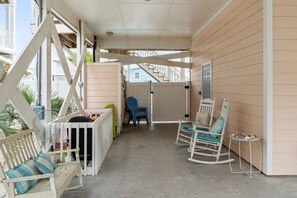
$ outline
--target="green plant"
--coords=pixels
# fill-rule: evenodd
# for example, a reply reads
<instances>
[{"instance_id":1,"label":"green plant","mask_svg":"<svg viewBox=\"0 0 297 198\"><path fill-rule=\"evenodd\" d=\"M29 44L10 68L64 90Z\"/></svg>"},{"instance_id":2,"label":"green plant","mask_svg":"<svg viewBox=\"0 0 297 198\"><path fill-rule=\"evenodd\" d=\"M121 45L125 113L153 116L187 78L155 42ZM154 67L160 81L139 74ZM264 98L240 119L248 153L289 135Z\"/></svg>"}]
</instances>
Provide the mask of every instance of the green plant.
<instances>
[{"instance_id":1,"label":"green plant","mask_svg":"<svg viewBox=\"0 0 297 198\"><path fill-rule=\"evenodd\" d=\"M64 98L60 97L57 92L52 92L51 99L51 106L52 114L52 118L56 118L58 115L64 101ZM67 110L67 114L69 114L73 112L73 105L70 105Z\"/></svg>"},{"instance_id":2,"label":"green plant","mask_svg":"<svg viewBox=\"0 0 297 198\"><path fill-rule=\"evenodd\" d=\"M25 98L27 102L31 105L32 105L35 100L35 94L33 90L31 89L29 85L23 84L21 84L18 86L22 94Z\"/></svg>"},{"instance_id":3,"label":"green plant","mask_svg":"<svg viewBox=\"0 0 297 198\"><path fill-rule=\"evenodd\" d=\"M17 112L13 106L9 103L7 103L4 108L2 112L0 114L0 128L4 133L7 136L17 133L16 124L20 124L21 128L21 130L25 130L29 128L28 127L21 117ZM18 87L22 94L30 105L33 104L34 100L34 91L32 90L31 89L29 85L21 84Z\"/></svg>"},{"instance_id":4,"label":"green plant","mask_svg":"<svg viewBox=\"0 0 297 198\"><path fill-rule=\"evenodd\" d=\"M93 62L93 56L91 52L87 51L86 54L85 58L85 62L89 63L92 62ZM69 56L67 57L69 61L71 61L75 66L77 63L77 62L73 57ZM75 58L76 57L76 53L74 53Z\"/></svg>"},{"instance_id":5,"label":"green plant","mask_svg":"<svg viewBox=\"0 0 297 198\"><path fill-rule=\"evenodd\" d=\"M4 133L7 136L12 135L18 132L18 131L15 126L18 124L20 125L20 130L24 130L28 129L28 127L21 117L10 103L7 103L4 108L2 112L0 112L0 128ZM53 92L51 97L52 113L52 117L55 118L57 117L60 110L64 101L65 100L56 93L57 92ZM34 103L35 97L34 91L31 89L29 85L20 84L18 88L19 88L22 94L25 98L28 103L28 104L32 105ZM73 112L74 106L72 105L71 104L67 110L67 114L69 114Z\"/></svg>"}]
</instances>

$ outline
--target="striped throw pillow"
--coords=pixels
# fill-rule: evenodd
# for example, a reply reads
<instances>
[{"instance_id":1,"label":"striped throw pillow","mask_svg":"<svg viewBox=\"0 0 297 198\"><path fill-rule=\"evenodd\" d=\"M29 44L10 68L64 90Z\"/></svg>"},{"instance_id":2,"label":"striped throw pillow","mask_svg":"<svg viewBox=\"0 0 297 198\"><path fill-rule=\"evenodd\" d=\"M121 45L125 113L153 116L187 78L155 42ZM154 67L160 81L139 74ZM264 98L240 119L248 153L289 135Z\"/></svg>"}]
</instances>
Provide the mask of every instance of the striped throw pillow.
<instances>
[{"instance_id":1,"label":"striped throw pillow","mask_svg":"<svg viewBox=\"0 0 297 198\"><path fill-rule=\"evenodd\" d=\"M224 124L224 119L221 117L219 117L209 130L211 133L216 133L214 134L212 134L211 137L216 138L217 138L217 135L214 135L216 134L220 134L222 131Z\"/></svg>"},{"instance_id":2,"label":"striped throw pillow","mask_svg":"<svg viewBox=\"0 0 297 198\"><path fill-rule=\"evenodd\" d=\"M39 171L44 174L53 173L55 168L58 166L53 162L51 161L49 157L44 154L45 153L40 152L38 155L37 159L36 160L36 166Z\"/></svg>"},{"instance_id":3,"label":"striped throw pillow","mask_svg":"<svg viewBox=\"0 0 297 198\"><path fill-rule=\"evenodd\" d=\"M39 170L35 167L35 162L32 160L30 160L26 162L22 164L21 164L10 170L6 171L6 174L10 179L15 178L23 177L28 176L32 176L36 175L41 174ZM37 180L28 180L30 181L16 182L14 184L16 191L17 189L18 194L23 194L29 189L37 183Z\"/></svg>"}]
</instances>

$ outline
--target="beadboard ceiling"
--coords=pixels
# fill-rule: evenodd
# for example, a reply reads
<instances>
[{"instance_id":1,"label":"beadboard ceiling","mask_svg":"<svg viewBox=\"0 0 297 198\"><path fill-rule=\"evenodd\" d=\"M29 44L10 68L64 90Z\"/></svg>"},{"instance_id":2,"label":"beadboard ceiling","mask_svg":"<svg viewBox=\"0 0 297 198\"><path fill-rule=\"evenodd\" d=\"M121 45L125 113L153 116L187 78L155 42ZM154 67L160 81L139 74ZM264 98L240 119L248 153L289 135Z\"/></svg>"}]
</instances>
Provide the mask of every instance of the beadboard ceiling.
<instances>
[{"instance_id":1,"label":"beadboard ceiling","mask_svg":"<svg viewBox=\"0 0 297 198\"><path fill-rule=\"evenodd\" d=\"M106 32L113 32L112 39L132 39L139 38L143 39L182 38L188 38L190 39L204 26L229 0L149 0L89 0L85 1L79 0L58 0L65 4L69 10L86 23L86 26L90 29L93 34L102 39L108 38Z\"/></svg>"}]
</instances>

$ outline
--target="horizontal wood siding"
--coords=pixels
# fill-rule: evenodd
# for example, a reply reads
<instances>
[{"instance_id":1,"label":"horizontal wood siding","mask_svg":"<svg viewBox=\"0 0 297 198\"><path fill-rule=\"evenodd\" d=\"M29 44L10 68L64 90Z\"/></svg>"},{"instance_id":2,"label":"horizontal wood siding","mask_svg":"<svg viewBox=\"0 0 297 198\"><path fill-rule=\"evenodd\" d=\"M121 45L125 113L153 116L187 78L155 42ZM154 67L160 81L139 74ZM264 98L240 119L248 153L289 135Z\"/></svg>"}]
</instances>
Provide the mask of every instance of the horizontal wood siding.
<instances>
[{"instance_id":1,"label":"horizontal wood siding","mask_svg":"<svg viewBox=\"0 0 297 198\"><path fill-rule=\"evenodd\" d=\"M274 88L273 90L274 94L273 103L274 107L273 116L273 130L273 174L278 175L297 175L297 92L297 1L293 0L274 0L273 11L273 41L274 49L273 53L274 59L274 80L273 78Z\"/></svg>"},{"instance_id":2,"label":"horizontal wood siding","mask_svg":"<svg viewBox=\"0 0 297 198\"><path fill-rule=\"evenodd\" d=\"M115 109L114 113L117 115L118 109L118 97L119 93L118 91L119 87L118 86L119 81L118 76L118 63L114 64L115 65L109 64L105 65L101 63L97 65L93 64L87 66L87 108L104 108L107 104L112 103L115 105ZM117 122L117 116L115 116L116 124Z\"/></svg>"},{"instance_id":3,"label":"horizontal wood siding","mask_svg":"<svg viewBox=\"0 0 297 198\"><path fill-rule=\"evenodd\" d=\"M231 133L244 131L253 133L263 138L263 4L263 0L252 0L246 1L242 0L238 0L232 2L209 24L192 39L192 54L191 91L191 118L194 118L198 108L200 97L198 93L201 89L201 64L206 61L212 60L213 66L213 78L212 85L213 95L216 99L216 111L220 111L223 99L226 98L231 100L231 106L227 128L227 138ZM257 168L260 163L259 146L255 144L253 147L253 163ZM247 144L242 143L242 154L244 158L248 160L249 156ZM232 150L238 152L237 143L233 143Z\"/></svg>"}]
</instances>

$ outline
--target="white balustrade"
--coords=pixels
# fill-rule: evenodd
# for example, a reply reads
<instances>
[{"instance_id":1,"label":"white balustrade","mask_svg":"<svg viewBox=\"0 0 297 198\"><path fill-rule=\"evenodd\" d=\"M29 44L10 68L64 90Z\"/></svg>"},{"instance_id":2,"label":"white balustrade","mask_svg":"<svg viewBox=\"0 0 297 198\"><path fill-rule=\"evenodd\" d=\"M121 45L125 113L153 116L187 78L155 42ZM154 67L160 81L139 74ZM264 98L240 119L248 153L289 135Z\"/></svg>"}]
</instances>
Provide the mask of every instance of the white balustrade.
<instances>
[{"instance_id":1,"label":"white balustrade","mask_svg":"<svg viewBox=\"0 0 297 198\"><path fill-rule=\"evenodd\" d=\"M0 46L2 46L13 49L14 48L13 43L13 33L8 31L2 30L0 30Z\"/></svg>"},{"instance_id":2,"label":"white balustrade","mask_svg":"<svg viewBox=\"0 0 297 198\"><path fill-rule=\"evenodd\" d=\"M47 131L47 148L50 149L51 144L58 150L64 150L76 144L76 148L80 148L83 152L83 160L81 160L84 175L91 175L93 176L97 174L108 151L110 147L113 140L112 117L112 110L108 109L86 109L86 110L76 113L54 121L48 124ZM92 122L68 122L72 117L79 116L95 115L98 117ZM89 151L90 147L88 139L91 133L92 144L91 142L92 150L91 152ZM79 138L83 137L83 145L78 145L82 142ZM61 155L57 157L62 161L63 157L61 153ZM90 160L87 159L90 158L90 154L92 155ZM76 143L71 142L74 140ZM74 134L76 137L72 137Z\"/></svg>"}]
</instances>

